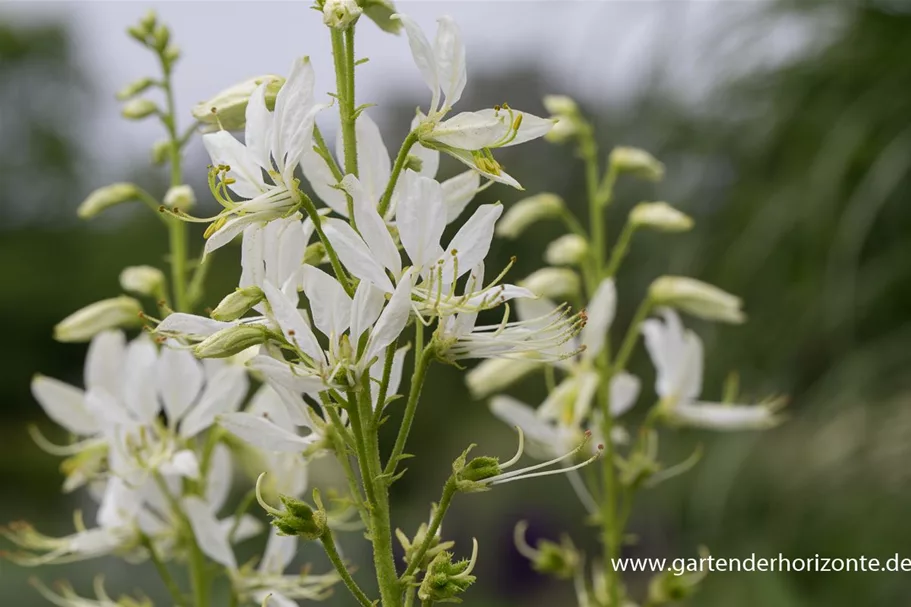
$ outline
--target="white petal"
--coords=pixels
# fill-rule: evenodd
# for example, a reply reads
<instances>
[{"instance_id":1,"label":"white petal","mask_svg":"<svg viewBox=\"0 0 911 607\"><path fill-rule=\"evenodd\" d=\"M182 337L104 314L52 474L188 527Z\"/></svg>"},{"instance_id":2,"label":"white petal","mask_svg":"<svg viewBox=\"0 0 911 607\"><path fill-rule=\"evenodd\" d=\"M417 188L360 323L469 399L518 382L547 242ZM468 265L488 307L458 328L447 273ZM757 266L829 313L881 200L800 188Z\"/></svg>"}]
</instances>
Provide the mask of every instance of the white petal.
<instances>
[{"instance_id":1,"label":"white petal","mask_svg":"<svg viewBox=\"0 0 911 607\"><path fill-rule=\"evenodd\" d=\"M223 533L230 534L233 529L233 534L229 538L230 541L237 543L253 538L262 533L264 526L258 519L249 514L243 514L238 523L235 516L229 516L219 521L219 525Z\"/></svg>"},{"instance_id":2,"label":"white petal","mask_svg":"<svg viewBox=\"0 0 911 607\"><path fill-rule=\"evenodd\" d=\"M439 78L445 97L445 107L453 107L460 98L465 87L467 79L465 55L465 49L459 28L455 21L450 16L443 16L438 21L438 27L434 46L434 50Z\"/></svg>"},{"instance_id":3,"label":"white petal","mask_svg":"<svg viewBox=\"0 0 911 607\"><path fill-rule=\"evenodd\" d=\"M230 493L233 472L230 451L224 444L220 443L213 449L206 478L205 493L205 498L211 510L216 513L223 507Z\"/></svg>"},{"instance_id":4,"label":"white petal","mask_svg":"<svg viewBox=\"0 0 911 607\"><path fill-rule=\"evenodd\" d=\"M473 199L480 186L480 174L470 169L441 183L443 199L446 209L446 223L452 223L459 216Z\"/></svg>"},{"instance_id":5,"label":"white petal","mask_svg":"<svg viewBox=\"0 0 911 607\"><path fill-rule=\"evenodd\" d=\"M199 394L203 384L204 377L202 368L200 364L189 350L172 348L166 345L161 348L157 364L157 380L164 408L169 424L174 425L181 419Z\"/></svg>"},{"instance_id":6,"label":"white petal","mask_svg":"<svg viewBox=\"0 0 911 607\"><path fill-rule=\"evenodd\" d=\"M227 165L231 169L225 176L236 180L228 186L235 194L244 198L251 199L265 192L267 188L262 175L262 169L253 154L227 131L220 131L203 135L203 143L210 156L213 165Z\"/></svg>"},{"instance_id":7,"label":"white petal","mask_svg":"<svg viewBox=\"0 0 911 607\"><path fill-rule=\"evenodd\" d=\"M625 372L620 372L612 377L610 385L610 407L611 413L614 417L618 417L622 415L634 406L638 397L640 390L640 380L635 376Z\"/></svg>"},{"instance_id":8,"label":"white petal","mask_svg":"<svg viewBox=\"0 0 911 607\"><path fill-rule=\"evenodd\" d=\"M125 335L119 331L105 331L95 336L90 343L86 357L85 375L84 379L86 389L101 388L115 395L120 393L123 367L125 344Z\"/></svg>"},{"instance_id":9,"label":"white petal","mask_svg":"<svg viewBox=\"0 0 911 607\"><path fill-rule=\"evenodd\" d=\"M248 412L255 415L266 417L279 426L289 431L294 429L295 425L292 421L284 404L278 394L272 386L268 384L263 384L252 397Z\"/></svg>"},{"instance_id":10,"label":"white petal","mask_svg":"<svg viewBox=\"0 0 911 607\"><path fill-rule=\"evenodd\" d=\"M246 146L252 156L260 166L267 168L271 166L270 154L272 139L272 115L267 108L265 99L266 83L258 86L250 96L246 110L245 141Z\"/></svg>"},{"instance_id":11,"label":"white petal","mask_svg":"<svg viewBox=\"0 0 911 607\"><path fill-rule=\"evenodd\" d=\"M214 561L232 570L236 570L237 566L234 554L228 541L227 535L219 524L214 514L203 500L196 496L189 496L182 499L182 506L195 536L197 544L202 551Z\"/></svg>"},{"instance_id":12,"label":"white petal","mask_svg":"<svg viewBox=\"0 0 911 607\"><path fill-rule=\"evenodd\" d=\"M549 424L537 415L533 408L511 397L505 396L495 396L490 403L490 407L493 414L503 421L512 426L521 428L527 438L544 445L558 441L558 435L553 426Z\"/></svg>"},{"instance_id":13,"label":"white petal","mask_svg":"<svg viewBox=\"0 0 911 607\"><path fill-rule=\"evenodd\" d=\"M317 195L326 205L340 215L347 217L347 205L345 193L337 188L338 182L325 159L310 147L304 150L301 161L301 166L306 179Z\"/></svg>"},{"instance_id":14,"label":"white petal","mask_svg":"<svg viewBox=\"0 0 911 607\"><path fill-rule=\"evenodd\" d=\"M313 106L313 89L315 81L315 75L308 57L294 60L289 76L277 95L275 104L272 149L276 162L280 170L298 163L303 152L304 145L310 145L309 137L312 133L312 118L307 129L308 116Z\"/></svg>"},{"instance_id":15,"label":"white petal","mask_svg":"<svg viewBox=\"0 0 911 607\"><path fill-rule=\"evenodd\" d=\"M265 226L261 224L248 225L243 231L241 251L241 275L239 285L242 289L251 286L261 286L265 278Z\"/></svg>"},{"instance_id":16,"label":"white petal","mask_svg":"<svg viewBox=\"0 0 911 607\"><path fill-rule=\"evenodd\" d=\"M452 252L456 251L455 256L458 260L458 270L456 278L461 276L482 262L488 254L493 237L495 223L502 213L503 209L502 205L496 204L481 205L456 234L446 249L445 262L443 268L443 280L452 280L453 266Z\"/></svg>"},{"instance_id":17,"label":"white petal","mask_svg":"<svg viewBox=\"0 0 911 607\"><path fill-rule=\"evenodd\" d=\"M368 198L375 205L379 200L385 189L391 175L391 161L386 147L383 141L379 128L366 112L362 112L356 121L355 125L358 159L358 177Z\"/></svg>"},{"instance_id":18,"label":"white petal","mask_svg":"<svg viewBox=\"0 0 911 607\"><path fill-rule=\"evenodd\" d=\"M434 141L457 149L471 151L489 147L504 139L509 131L510 127L508 114L502 111L497 114L491 110L486 112L463 112L443 121L434 127L429 136Z\"/></svg>"},{"instance_id":19,"label":"white petal","mask_svg":"<svg viewBox=\"0 0 911 607\"><path fill-rule=\"evenodd\" d=\"M434 178L438 171L440 156L439 151L428 148L419 143L414 144L409 153L418 158L421 162L421 168L419 174L426 177ZM418 110L410 125L411 130L415 130L426 117Z\"/></svg>"},{"instance_id":20,"label":"white petal","mask_svg":"<svg viewBox=\"0 0 911 607\"><path fill-rule=\"evenodd\" d=\"M175 453L170 460L165 462L160 468L161 473L168 475L174 475L191 479L199 479L200 475L200 465L195 453L188 449L184 449Z\"/></svg>"},{"instance_id":21,"label":"white petal","mask_svg":"<svg viewBox=\"0 0 911 607\"><path fill-rule=\"evenodd\" d=\"M325 355L312 330L299 311L287 296L266 280L263 289L276 321L281 328L287 340L298 347L307 355L311 357L316 364L325 363Z\"/></svg>"},{"instance_id":22,"label":"white petal","mask_svg":"<svg viewBox=\"0 0 911 607\"><path fill-rule=\"evenodd\" d=\"M514 138L500 147L508 147L520 144L543 136L549 132L553 127L556 122L552 119L544 119L531 114L512 109L513 121L520 115L522 116L520 127ZM501 117L508 125L509 117L509 113L503 110L497 110L489 108L475 112L475 114L486 117Z\"/></svg>"},{"instance_id":23,"label":"white petal","mask_svg":"<svg viewBox=\"0 0 911 607\"><path fill-rule=\"evenodd\" d=\"M325 384L320 377L313 375L305 375L301 373L295 373L295 370L300 368L286 362L277 360L269 356L259 355L250 360L247 364L249 368L261 374L274 383L298 393L313 393L325 389Z\"/></svg>"},{"instance_id":24,"label":"white petal","mask_svg":"<svg viewBox=\"0 0 911 607\"><path fill-rule=\"evenodd\" d=\"M289 217L272 221L267 224L265 234L267 254L265 258L266 268L266 278L279 288L283 288L285 284L300 268L303 262L304 254L307 244L306 236L304 232L300 214L296 213Z\"/></svg>"},{"instance_id":25,"label":"white petal","mask_svg":"<svg viewBox=\"0 0 911 607\"><path fill-rule=\"evenodd\" d=\"M196 406L192 408L180 424L180 437L189 438L201 432L213 424L216 416L222 413L236 410L244 400L249 386L249 381L243 367L228 364L215 377L208 381L205 389Z\"/></svg>"},{"instance_id":26,"label":"white petal","mask_svg":"<svg viewBox=\"0 0 911 607\"><path fill-rule=\"evenodd\" d=\"M476 171L481 175L492 181L505 184L520 190L524 189L518 181L499 167L494 172L490 172L479 167L476 162L470 151L449 148L445 148L444 151L451 156Z\"/></svg>"},{"instance_id":27,"label":"white petal","mask_svg":"<svg viewBox=\"0 0 911 607\"><path fill-rule=\"evenodd\" d=\"M377 321L369 337L366 350L362 357L363 363L370 363L375 356L380 356L383 350L397 339L404 329L410 316L411 306L412 270L410 269L405 272L388 303Z\"/></svg>"},{"instance_id":28,"label":"white petal","mask_svg":"<svg viewBox=\"0 0 911 607\"><path fill-rule=\"evenodd\" d=\"M233 326L233 323L217 321L210 318L206 317L183 313L171 313L157 326L157 331L163 333L170 333L200 338L207 337L223 329Z\"/></svg>"},{"instance_id":29,"label":"white petal","mask_svg":"<svg viewBox=\"0 0 911 607\"><path fill-rule=\"evenodd\" d=\"M258 570L261 573L275 575L280 575L292 561L297 552L298 540L295 536L289 536L279 535L275 528L270 533Z\"/></svg>"},{"instance_id":30,"label":"white petal","mask_svg":"<svg viewBox=\"0 0 911 607\"><path fill-rule=\"evenodd\" d=\"M303 289L309 299L314 323L323 334L338 339L348 329L351 313L352 301L338 281L327 273L313 266L305 266L301 269L303 280Z\"/></svg>"},{"instance_id":31,"label":"white petal","mask_svg":"<svg viewBox=\"0 0 911 607\"><path fill-rule=\"evenodd\" d=\"M83 391L60 381L40 375L36 375L31 382L31 390L33 395L50 418L73 434L85 436L99 432L100 427L95 418L86 406L85 397Z\"/></svg>"},{"instance_id":32,"label":"white petal","mask_svg":"<svg viewBox=\"0 0 911 607\"><path fill-rule=\"evenodd\" d=\"M732 431L758 429L765 429L775 425L779 422L774 413L768 407L760 405L733 405L717 403L699 402L685 402L679 404L671 410L671 415L676 422L687 425L710 429L726 431Z\"/></svg>"},{"instance_id":33,"label":"white petal","mask_svg":"<svg viewBox=\"0 0 911 607\"><path fill-rule=\"evenodd\" d=\"M377 319L385 303L385 297L383 291L377 288L370 282L362 279L357 288L351 309L351 313L349 337L352 344L356 348L363 333L369 329Z\"/></svg>"},{"instance_id":34,"label":"white petal","mask_svg":"<svg viewBox=\"0 0 911 607\"><path fill-rule=\"evenodd\" d=\"M268 590L261 590L253 594L253 597L256 602L264 607L299 607L299 604L295 601L290 599L278 591Z\"/></svg>"},{"instance_id":35,"label":"white petal","mask_svg":"<svg viewBox=\"0 0 911 607\"><path fill-rule=\"evenodd\" d=\"M376 209L376 202L378 198L371 197L355 176L349 175L343 179L342 184L345 189L353 198L355 221L359 231L363 239L376 259L396 276L401 274L401 260L398 250L385 222Z\"/></svg>"},{"instance_id":36,"label":"white petal","mask_svg":"<svg viewBox=\"0 0 911 607\"><path fill-rule=\"evenodd\" d=\"M335 250L340 260L349 271L361 280L368 280L386 292L393 292L393 286L384 269L361 238L346 221L330 218L323 223L324 232Z\"/></svg>"},{"instance_id":37,"label":"white petal","mask_svg":"<svg viewBox=\"0 0 911 607\"><path fill-rule=\"evenodd\" d=\"M244 231L248 226L259 223L264 223L269 220L278 218L281 214L279 211L274 213L252 213L236 216L226 221L224 225L211 235L206 241L203 252L203 257L227 244Z\"/></svg>"},{"instance_id":38,"label":"white petal","mask_svg":"<svg viewBox=\"0 0 911 607\"><path fill-rule=\"evenodd\" d=\"M602 350L616 311L617 295L614 281L609 278L603 280L598 286L586 309L588 319L580 335L581 342L586 348L584 355L590 359L595 358Z\"/></svg>"},{"instance_id":39,"label":"white petal","mask_svg":"<svg viewBox=\"0 0 911 607\"><path fill-rule=\"evenodd\" d=\"M255 447L268 451L283 452L302 452L315 441L316 435L303 437L284 429L263 417L243 412L222 414L218 419L219 424L224 428Z\"/></svg>"},{"instance_id":40,"label":"white petal","mask_svg":"<svg viewBox=\"0 0 911 607\"><path fill-rule=\"evenodd\" d=\"M405 29L414 61L432 94L431 106L428 113L435 112L439 103L440 89L440 80L434 50L418 24L411 18L403 14L395 15L402 23Z\"/></svg>"},{"instance_id":41,"label":"white petal","mask_svg":"<svg viewBox=\"0 0 911 607\"><path fill-rule=\"evenodd\" d=\"M160 410L157 391L155 372L157 361L157 352L156 347L150 339L144 335L140 335L127 346L125 358L124 377L122 391L125 403L137 420L144 423L153 420L158 414Z\"/></svg>"},{"instance_id":42,"label":"white petal","mask_svg":"<svg viewBox=\"0 0 911 607\"><path fill-rule=\"evenodd\" d=\"M414 267L420 271L439 259L443 253L440 242L446 223L446 210L443 203L443 194L440 184L430 178L421 176L409 170L402 176L403 182L402 196L396 211L396 219L401 241Z\"/></svg>"}]
</instances>

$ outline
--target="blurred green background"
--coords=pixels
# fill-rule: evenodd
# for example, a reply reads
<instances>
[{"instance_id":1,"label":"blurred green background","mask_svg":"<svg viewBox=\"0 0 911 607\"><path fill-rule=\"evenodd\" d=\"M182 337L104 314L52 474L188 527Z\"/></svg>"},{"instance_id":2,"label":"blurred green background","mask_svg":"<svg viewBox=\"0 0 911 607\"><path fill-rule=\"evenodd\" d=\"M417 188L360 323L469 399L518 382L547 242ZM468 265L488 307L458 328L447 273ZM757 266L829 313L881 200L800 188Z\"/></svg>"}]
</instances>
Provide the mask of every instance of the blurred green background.
<instances>
[{"instance_id":1,"label":"blurred green background","mask_svg":"<svg viewBox=\"0 0 911 607\"><path fill-rule=\"evenodd\" d=\"M746 394L786 393L791 398L788 423L764 434L717 435L687 431L663 439L664 461L674 462L702 442L707 454L694 471L642 496L631 526L639 541L627 549L628 556L694 556L697 545L707 545L715 556L888 557L911 550L911 240L911 1L767 3L714 42L736 54L772 44L784 15L819 35L799 53L773 63L726 73L698 103L668 82L660 57L642 85L621 105L579 95L579 102L596 123L604 150L619 144L645 147L667 164L667 179L656 186L622 181L610 229L615 236L629 207L640 200L667 200L694 216L698 227L684 236L641 235L619 276L623 325L653 276L667 272L693 275L744 297L751 321L737 328L695 324L707 343L707 395L717 395L726 373L737 369ZM37 21L0 21L0 261L0 318L5 346L0 367L0 520L28 519L50 534L70 531L72 510L89 505L82 497L59 494L58 461L33 445L24 429L29 422L49 425L28 392L29 377L37 371L79 384L85 346L54 343L50 337L52 324L86 303L118 293L117 276L124 264L163 264L166 235L142 209L119 210L88 225L75 220L75 207L94 186L91 139L76 128L97 99L114 94L98 88L96 75L77 58L68 23L51 17ZM467 597L477 607L572 605L571 588L536 576L510 544L513 524L530 519L532 537L555 537L565 528L591 553L597 548L565 479L555 478L457 499L444 532L466 548L472 535L482 539L481 582ZM403 529L413 530L439 492L451 460L471 441L498 455L512 450L513 435L467 395L458 372L438 366L432 370L410 451L417 455L393 493ZM911 577L906 573L719 573L709 576L690 604L713 606L903 605L911 603ZM25 581L34 573L46 581L66 577L84 589L94 572L104 571L114 592L140 588L167 605L151 568L107 560L32 572L0 562L0 604L19 607L43 604ZM505 151L501 160L531 193L553 190L581 211L583 175L569 151L541 143ZM544 93L575 94L530 62L508 72L473 71L462 109L509 100L536 114ZM513 253L519 257L514 280L542 265L541 251L560 231L542 224L518 242L495 241L490 267L501 267ZM208 306L236 284L238 250L218 255L208 283ZM401 138L416 101L411 97L385 101L377 115ZM116 180L133 179L160 195L166 186L164 172L139 164ZM188 157L198 194L205 191L204 157ZM543 386L530 381L515 394L532 404L541 401ZM480 200L514 202L521 194L493 187ZM348 556L370 570L354 535L344 541ZM649 384L653 371L641 351L632 367ZM647 579L631 578L632 589L641 590Z\"/></svg>"}]
</instances>

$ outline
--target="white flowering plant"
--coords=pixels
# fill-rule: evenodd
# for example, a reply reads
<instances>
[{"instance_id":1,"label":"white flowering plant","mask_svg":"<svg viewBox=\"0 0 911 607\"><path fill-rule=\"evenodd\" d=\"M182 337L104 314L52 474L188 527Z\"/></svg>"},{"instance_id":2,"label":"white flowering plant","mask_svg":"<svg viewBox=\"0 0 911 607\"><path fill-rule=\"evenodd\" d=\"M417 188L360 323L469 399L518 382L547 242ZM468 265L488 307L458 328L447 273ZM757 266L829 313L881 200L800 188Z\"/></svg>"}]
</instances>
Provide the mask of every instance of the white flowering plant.
<instances>
[{"instance_id":1,"label":"white flowering plant","mask_svg":"<svg viewBox=\"0 0 911 607\"><path fill-rule=\"evenodd\" d=\"M93 192L77 211L86 220L116 205L138 201L152 210L170 235L169 272L147 265L124 268L119 280L125 293L87 306L58 323L53 334L59 341L90 342L82 388L38 375L31 386L40 407L71 437L61 445L32 429L38 446L63 459L64 492L84 491L99 505L92 525L77 512L72 535L51 538L27 523L11 523L2 534L18 548L6 556L25 566L63 563L109 555L153 563L176 606L254 605L287 607L342 591L360 606L402 607L462 601L474 580L479 542L468 551L443 537L442 524L455 495L483 492L503 483L554 474L566 475L602 534L605 553L591 573L570 540L528 546L518 525L518 545L540 571L575 580L580 606L631 605L610 559L617 555L635 491L679 473L693 462L665 468L656 459L659 424L686 424L727 430L767 427L777 422L774 402L745 405L701 401L702 344L697 335L683 327L677 311L724 322L743 321L738 298L696 280L676 276L656 279L616 351L608 338L617 301L613 278L637 229L689 230L693 220L665 203L640 203L608 257L602 218L620 174L660 177L662 165L639 149L615 148L602 177L591 128L568 97L549 97L544 103L553 115L544 119L505 105L451 114L467 83L465 51L457 23L443 16L432 43L416 23L385 0L318 0L335 64L335 92L321 99L309 59L297 58L286 76L266 75L240 82L192 108L190 125L181 131L171 78L180 55L167 27L150 12L128 33L158 58L162 75L132 82L119 93L127 120L159 119L168 137L153 147L153 161L170 166L170 188L160 201L133 183L116 183ZM393 527L388 488L407 472L401 467L428 370L435 364L459 365L470 358L484 361L466 374L469 387L478 398L498 393L526 374L544 371L549 394L537 410L501 394L491 399L492 412L518 429L518 450L513 458L458 455L429 520L411 533ZM388 33L403 33L430 93L393 160L366 104L355 103L355 30L369 19ZM496 183L522 189L494 158L494 150L540 138L576 142L586 163L590 214L588 227L572 217L556 194L538 194L504 211L500 203L468 208L478 192ZM515 238L533 221L562 218L571 230L546 248L548 266L516 285L504 282L509 267L486 271L485 262L495 233ZM657 369L656 400L633 441L615 420L639 399L640 381L624 369L641 333ZM234 240L242 246L238 287L204 315L199 312L210 257ZM183 148L199 132L210 159L208 186L222 210L212 217L198 217L194 190L184 182ZM54 604L75 607L148 606L146 597L110 598L99 579L94 598L81 597L67 584L54 590L36 581L39 592ZM372 548L374 583L359 581L338 548L337 534L361 529ZM309 462L324 455L338 460L348 491L342 495L309 487ZM302 542L319 543L328 558L325 572L286 572ZM269 529L262 557L241 564L233 545ZM684 586L657 581L650 592L650 606L674 599ZM333 151L321 133L316 117L337 112L339 128ZM442 152L463 164L465 171L443 182L435 179ZM393 445L380 444L379 429L392 418L401 418ZM187 228L190 222L208 223L202 246L192 246ZM526 445L540 463L519 468ZM257 503L271 523L264 526L250 511ZM587 302L577 312L552 299ZM397 563L393 541L399 543L405 557ZM165 103L142 96L157 90ZM501 320L482 325L491 312ZM174 570L187 569L187 584Z\"/></svg>"}]
</instances>

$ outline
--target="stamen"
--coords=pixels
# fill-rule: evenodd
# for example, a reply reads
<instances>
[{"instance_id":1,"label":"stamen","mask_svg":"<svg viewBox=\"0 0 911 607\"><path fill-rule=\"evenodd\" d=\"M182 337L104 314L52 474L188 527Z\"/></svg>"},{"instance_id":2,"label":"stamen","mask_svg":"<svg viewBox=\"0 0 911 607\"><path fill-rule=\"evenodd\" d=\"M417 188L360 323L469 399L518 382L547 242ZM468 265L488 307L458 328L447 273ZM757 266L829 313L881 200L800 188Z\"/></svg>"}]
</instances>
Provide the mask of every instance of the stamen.
<instances>
[{"instance_id":1,"label":"stamen","mask_svg":"<svg viewBox=\"0 0 911 607\"><path fill-rule=\"evenodd\" d=\"M593 457L579 465L568 468L547 471L543 473L529 474L530 473L563 461L574 456L584 448L591 436L591 431L586 431L582 441L573 449L560 457L515 471L501 474L482 481L491 485L500 484L521 478L531 478L537 476L562 473L577 469L592 462L600 456L600 452L603 448L603 445L599 445L599 451Z\"/></svg>"},{"instance_id":2,"label":"stamen","mask_svg":"<svg viewBox=\"0 0 911 607\"><path fill-rule=\"evenodd\" d=\"M273 516L279 517L283 515L283 512L269 505L262 496L261 487L262 479L266 476L266 472L262 472L257 479L255 487L255 496L260 506L268 513Z\"/></svg>"},{"instance_id":3,"label":"stamen","mask_svg":"<svg viewBox=\"0 0 911 607\"><path fill-rule=\"evenodd\" d=\"M510 467L519 461L524 453L524 433L521 427L515 426L518 433L518 448L515 456L500 466L501 469L505 469Z\"/></svg>"}]
</instances>

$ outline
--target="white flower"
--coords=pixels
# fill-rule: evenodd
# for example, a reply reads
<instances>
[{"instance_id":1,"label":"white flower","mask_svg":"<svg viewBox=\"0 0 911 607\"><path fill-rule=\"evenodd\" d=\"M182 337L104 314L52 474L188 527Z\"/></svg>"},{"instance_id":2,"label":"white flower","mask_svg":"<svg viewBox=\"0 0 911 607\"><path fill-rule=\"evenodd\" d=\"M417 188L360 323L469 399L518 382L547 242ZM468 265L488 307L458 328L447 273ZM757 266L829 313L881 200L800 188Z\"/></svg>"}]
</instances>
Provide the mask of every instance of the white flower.
<instances>
[{"instance_id":1,"label":"white flower","mask_svg":"<svg viewBox=\"0 0 911 607\"><path fill-rule=\"evenodd\" d=\"M350 23L358 18L363 12L355 0L325 0L323 7L323 18L324 24L332 28L339 29L345 29Z\"/></svg>"},{"instance_id":2,"label":"white flower","mask_svg":"<svg viewBox=\"0 0 911 607\"><path fill-rule=\"evenodd\" d=\"M366 197L376 206L387 188L391 173L391 160L379 129L367 112L361 112L355 123L359 181ZM348 216L347 197L324 158L311 147L304 151L301 163L304 175L320 199L335 212L344 217ZM480 176L476 171L468 170L441 183L447 223L454 221L473 199L480 187ZM436 176L439 164L439 152L415 143L410 153L421 162L420 175L431 178ZM400 178L393 192L384 218L388 221L393 217L404 185ZM336 136L335 150L339 165L344 166L342 133L340 129ZM418 126L420 117L416 116L412 123L412 130Z\"/></svg>"},{"instance_id":3,"label":"white flower","mask_svg":"<svg viewBox=\"0 0 911 607\"><path fill-rule=\"evenodd\" d=\"M564 345L570 342L585 322L580 315L569 315L567 308L552 309L538 317L509 322L508 309L499 325L476 325L478 311L470 309L441 318L435 336L439 344L438 354L451 360L474 358L525 358L531 354L541 360L555 361L573 355L564 349ZM476 291L476 286L483 283L484 266L482 261L470 275L465 286L466 294Z\"/></svg>"},{"instance_id":4,"label":"white flower","mask_svg":"<svg viewBox=\"0 0 911 607\"><path fill-rule=\"evenodd\" d=\"M251 224L273 220L293 212L301 202L294 173L306 149L312 146L312 133L316 113L326 107L313 101L314 74L308 58L295 61L288 79L276 97L274 113L267 109L265 98L266 84L259 85L251 96L246 109L245 144L241 143L225 130L205 135L203 140L221 183L210 180L214 196L225 208L208 230L205 254L227 243ZM235 203L230 193L247 200Z\"/></svg>"},{"instance_id":5,"label":"white flower","mask_svg":"<svg viewBox=\"0 0 911 607\"><path fill-rule=\"evenodd\" d=\"M515 145L544 135L553 127L554 121L515 111L505 105L474 112L464 112L444 120L447 114L460 98L467 82L465 51L459 28L451 17L445 16L439 19L436 38L432 45L415 21L406 15L395 15L404 26L415 63L432 94L430 105L418 128L419 141L427 147L446 152L489 179L522 189L519 183L504 171L491 154L490 149Z\"/></svg>"},{"instance_id":6,"label":"white flower","mask_svg":"<svg viewBox=\"0 0 911 607\"><path fill-rule=\"evenodd\" d=\"M745 405L717 403L700 401L699 396L702 390L703 360L703 347L700 338L690 330L685 330L678 315L672 309L663 309L659 312L664 320L650 319L643 323L642 330L647 348L657 372L655 389L662 401L663 410L672 420L682 424L721 430L733 430L766 428L776 424L775 407L771 404Z\"/></svg>"},{"instance_id":7,"label":"white flower","mask_svg":"<svg viewBox=\"0 0 911 607\"><path fill-rule=\"evenodd\" d=\"M73 445L60 448L49 446L53 452L74 456L72 462L96 467L102 462L97 458L85 458L84 454L107 449L107 465L114 475L137 483L154 469L193 478L199 474L195 454L184 446L187 441L212 425L217 414L237 409L246 393L247 379L242 367L216 362L200 363L186 350L164 347L159 350L144 334L127 344L121 332L105 332L98 335L90 345L85 368L85 391L48 377L36 376L32 382L32 391L36 399L53 420L83 440ZM69 466L70 475L83 482L96 474L98 469ZM164 411L168 424L162 425L157 418Z\"/></svg>"},{"instance_id":8,"label":"white flower","mask_svg":"<svg viewBox=\"0 0 911 607\"><path fill-rule=\"evenodd\" d=\"M418 279L412 291L415 309L419 314L448 315L465 310L475 311L496 306L510 298L534 296L530 291L515 286L498 284L499 278L486 285L474 280L471 288L460 295L455 294L456 283L463 275L483 261L489 251L496 221L502 212L502 205L481 205L457 232L444 250L441 239L446 226L447 216L441 185L434 180L407 170L402 178L402 190L396 211L396 224L402 245L410 260L413 273ZM345 267L357 278L369 281L387 293L394 291L393 279L400 285L403 265L398 249L386 225L357 179L348 175L342 183L352 196L359 234L345 221L330 218L325 223L324 231Z\"/></svg>"}]
</instances>

